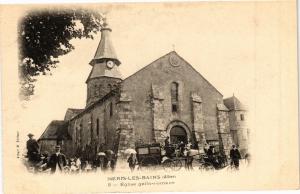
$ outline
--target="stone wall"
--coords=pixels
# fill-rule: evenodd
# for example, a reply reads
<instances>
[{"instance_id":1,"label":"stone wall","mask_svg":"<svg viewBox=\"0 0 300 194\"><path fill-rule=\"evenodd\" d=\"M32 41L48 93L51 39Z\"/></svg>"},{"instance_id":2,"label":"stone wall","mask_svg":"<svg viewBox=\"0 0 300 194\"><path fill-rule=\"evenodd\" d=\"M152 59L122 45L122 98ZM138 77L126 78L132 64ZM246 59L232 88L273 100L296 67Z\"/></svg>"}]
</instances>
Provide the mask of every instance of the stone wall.
<instances>
[{"instance_id":1,"label":"stone wall","mask_svg":"<svg viewBox=\"0 0 300 194\"><path fill-rule=\"evenodd\" d=\"M196 141L198 142L198 146L200 150L203 150L206 142L205 136L204 125L204 119L202 103L202 99L200 95L196 93L192 93L191 95L192 107L192 111L193 125L192 132L194 136Z\"/></svg>"},{"instance_id":2,"label":"stone wall","mask_svg":"<svg viewBox=\"0 0 300 194\"><path fill-rule=\"evenodd\" d=\"M229 154L232 144L232 138L230 133L229 118L228 111L229 111L225 106L224 104L217 104L218 116L218 125L219 143L220 149L222 152L223 150L226 155L230 155Z\"/></svg>"},{"instance_id":3,"label":"stone wall","mask_svg":"<svg viewBox=\"0 0 300 194\"><path fill-rule=\"evenodd\" d=\"M160 90L160 87L152 84L152 94L151 103L152 107L153 127L153 138L155 142L160 143L163 145L164 143L164 141L168 135L167 135L163 119L164 119L164 114L163 116L164 111L163 108L163 104L164 98Z\"/></svg>"},{"instance_id":4,"label":"stone wall","mask_svg":"<svg viewBox=\"0 0 300 194\"><path fill-rule=\"evenodd\" d=\"M93 78L87 81L87 94L86 107L88 107L90 105L103 97L107 94L113 89L114 89L118 88L120 83L122 80L117 78L104 77L100 77L96 78Z\"/></svg>"},{"instance_id":5,"label":"stone wall","mask_svg":"<svg viewBox=\"0 0 300 194\"><path fill-rule=\"evenodd\" d=\"M240 150L242 154L243 155L248 152L249 139L248 134L249 131L247 127L247 112L244 110L232 110L229 112L230 128L233 139L233 144L238 145ZM244 116L244 120L241 119L241 114L245 115Z\"/></svg>"},{"instance_id":6,"label":"stone wall","mask_svg":"<svg viewBox=\"0 0 300 194\"><path fill-rule=\"evenodd\" d=\"M43 154L47 151L49 156L57 151L54 150L58 142L57 140L49 139L41 139L43 140L39 140L38 143L40 147L40 153ZM62 140L64 141L60 141L61 151L61 153L65 154L68 157L72 157L74 156L73 149L74 151L72 140Z\"/></svg>"},{"instance_id":7,"label":"stone wall","mask_svg":"<svg viewBox=\"0 0 300 194\"><path fill-rule=\"evenodd\" d=\"M64 140L63 143L63 145L61 145L61 149L62 147L61 151L62 153L69 157L74 157L74 151L73 153L74 148L73 145L72 140Z\"/></svg>"},{"instance_id":8,"label":"stone wall","mask_svg":"<svg viewBox=\"0 0 300 194\"><path fill-rule=\"evenodd\" d=\"M223 102L222 95L218 91L189 64L174 52L171 52L155 61L134 74L123 80L122 87L123 91L131 95L132 100L131 104L133 115L135 133L136 141L142 138L145 143L153 142L154 139L160 142L162 141L162 136L166 136L166 128L172 121L179 120L186 124L191 132L193 128L191 97L191 93L196 92L200 94L202 99L203 123L204 132L211 134L210 138L218 139L217 122L217 117L216 104ZM177 112L172 112L171 99L171 85L173 81L179 84L179 104ZM177 61L177 65L173 65L170 63L170 59L175 57Z\"/></svg>"},{"instance_id":9,"label":"stone wall","mask_svg":"<svg viewBox=\"0 0 300 194\"><path fill-rule=\"evenodd\" d=\"M118 114L117 107L117 98L116 94L112 94L111 96L106 98L103 102L100 102L92 107L88 109L82 114L81 114L70 121L69 131L71 135L73 140L74 148L75 152L82 152L88 147L91 153L90 152L91 157L95 156L97 152L107 150L107 149L114 150L116 146L117 142L115 138L116 134Z\"/></svg>"},{"instance_id":10,"label":"stone wall","mask_svg":"<svg viewBox=\"0 0 300 194\"><path fill-rule=\"evenodd\" d=\"M53 154L51 153L55 153L55 147L57 144L57 140L39 140L38 143L40 147L40 151L42 154L46 152L48 152L48 155Z\"/></svg>"},{"instance_id":11,"label":"stone wall","mask_svg":"<svg viewBox=\"0 0 300 194\"><path fill-rule=\"evenodd\" d=\"M131 106L131 98L126 94L121 92L119 100L117 103L117 114L118 114L116 130L115 137L117 143L115 150L117 150L119 159L123 159L126 157L125 154L125 150L131 148L131 149L135 149L135 135L133 125L133 118Z\"/></svg>"}]
</instances>

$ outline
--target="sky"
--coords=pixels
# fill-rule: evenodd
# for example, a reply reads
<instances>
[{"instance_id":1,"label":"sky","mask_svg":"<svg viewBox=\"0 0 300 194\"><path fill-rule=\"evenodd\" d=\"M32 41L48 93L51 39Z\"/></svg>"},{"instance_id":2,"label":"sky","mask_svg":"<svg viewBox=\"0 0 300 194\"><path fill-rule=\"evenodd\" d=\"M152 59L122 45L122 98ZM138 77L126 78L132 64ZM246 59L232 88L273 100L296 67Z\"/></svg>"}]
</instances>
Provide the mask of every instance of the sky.
<instances>
[{"instance_id":1,"label":"sky","mask_svg":"<svg viewBox=\"0 0 300 194\"><path fill-rule=\"evenodd\" d=\"M168 5L159 10L154 6L149 6L130 8L125 6L109 7L94 7L100 12L106 14L108 23L112 30L111 38L121 64L120 71L125 78L162 56L173 50L186 60L226 97L234 95L240 99L247 106L252 101L248 97L248 92L254 88L253 76L255 59L255 9L254 4L235 6L228 4L215 6L203 3L203 5L194 6L190 4L186 7ZM67 108L84 108L86 100L86 86L85 82L91 69L88 64L93 57L100 40L100 32L92 39L74 39L71 43L75 46L75 50L59 58L58 68L51 70L52 75L40 76L35 84L35 94L29 102L22 102L23 112L20 120L30 121L23 124L24 131L34 133L37 139L52 120L63 120Z\"/></svg>"}]
</instances>

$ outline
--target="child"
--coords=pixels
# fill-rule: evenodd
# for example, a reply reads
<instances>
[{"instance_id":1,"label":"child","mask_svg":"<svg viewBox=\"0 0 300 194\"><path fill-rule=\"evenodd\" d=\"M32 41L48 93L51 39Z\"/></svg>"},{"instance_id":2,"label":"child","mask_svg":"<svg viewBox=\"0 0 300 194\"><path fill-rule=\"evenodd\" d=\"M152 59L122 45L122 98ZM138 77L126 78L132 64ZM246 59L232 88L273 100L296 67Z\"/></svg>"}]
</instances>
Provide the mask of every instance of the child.
<instances>
[{"instance_id":1,"label":"child","mask_svg":"<svg viewBox=\"0 0 300 194\"><path fill-rule=\"evenodd\" d=\"M127 161L129 163L129 167L132 172L135 168L136 162L136 158L134 154L132 153L131 152L130 156Z\"/></svg>"}]
</instances>

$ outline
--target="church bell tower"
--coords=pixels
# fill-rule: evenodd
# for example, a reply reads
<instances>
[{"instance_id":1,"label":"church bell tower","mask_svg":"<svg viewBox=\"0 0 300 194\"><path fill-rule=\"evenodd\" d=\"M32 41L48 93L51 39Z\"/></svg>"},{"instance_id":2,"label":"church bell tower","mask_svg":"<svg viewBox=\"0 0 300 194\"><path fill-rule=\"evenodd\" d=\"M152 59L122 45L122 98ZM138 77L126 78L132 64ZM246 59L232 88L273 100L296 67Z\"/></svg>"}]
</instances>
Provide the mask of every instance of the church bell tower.
<instances>
[{"instance_id":1,"label":"church bell tower","mask_svg":"<svg viewBox=\"0 0 300 194\"><path fill-rule=\"evenodd\" d=\"M89 64L93 67L88 77L86 82L87 86L87 97L86 108L98 100L102 98L112 90L118 87L119 83L122 81L120 71L119 73L118 67L121 63L117 57L115 50L110 39L110 35L112 31L108 26L105 21L101 30L101 39L96 51L94 57Z\"/></svg>"}]
</instances>

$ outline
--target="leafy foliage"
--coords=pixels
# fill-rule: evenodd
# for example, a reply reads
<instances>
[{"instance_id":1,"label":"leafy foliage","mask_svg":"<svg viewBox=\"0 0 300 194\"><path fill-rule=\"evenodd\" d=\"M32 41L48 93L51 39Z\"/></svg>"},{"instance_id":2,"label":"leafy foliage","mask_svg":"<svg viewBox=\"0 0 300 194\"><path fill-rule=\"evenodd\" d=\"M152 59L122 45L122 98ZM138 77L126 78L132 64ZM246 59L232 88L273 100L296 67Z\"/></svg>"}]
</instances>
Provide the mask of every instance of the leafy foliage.
<instances>
[{"instance_id":1,"label":"leafy foliage","mask_svg":"<svg viewBox=\"0 0 300 194\"><path fill-rule=\"evenodd\" d=\"M34 94L34 83L36 80L34 77L51 71L51 68L55 68L58 62L58 57L66 54L73 50L74 46L70 42L71 39L76 38L89 38L93 39L93 36L101 29L103 22L103 18L101 14L89 10L77 9L71 9L67 10L47 10L31 12L26 15L19 24L18 34L20 47L20 59L19 72L21 84L20 97L26 100L30 99L30 96Z\"/></svg>"}]
</instances>

